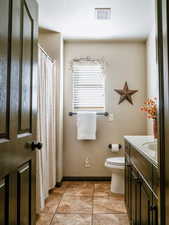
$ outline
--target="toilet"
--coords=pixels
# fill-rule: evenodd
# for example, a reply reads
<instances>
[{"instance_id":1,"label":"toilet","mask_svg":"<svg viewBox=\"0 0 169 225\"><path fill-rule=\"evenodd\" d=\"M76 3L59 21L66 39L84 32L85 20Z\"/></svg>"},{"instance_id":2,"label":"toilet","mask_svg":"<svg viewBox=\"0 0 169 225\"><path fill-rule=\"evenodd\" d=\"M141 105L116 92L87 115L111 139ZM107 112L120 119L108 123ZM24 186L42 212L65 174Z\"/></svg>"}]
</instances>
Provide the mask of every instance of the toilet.
<instances>
[{"instance_id":1,"label":"toilet","mask_svg":"<svg viewBox=\"0 0 169 225\"><path fill-rule=\"evenodd\" d=\"M105 167L106 167L112 170L111 187L111 192L114 193L120 194L124 194L124 172L125 162L125 158L123 157L113 157L111 158L107 158L105 162Z\"/></svg>"}]
</instances>

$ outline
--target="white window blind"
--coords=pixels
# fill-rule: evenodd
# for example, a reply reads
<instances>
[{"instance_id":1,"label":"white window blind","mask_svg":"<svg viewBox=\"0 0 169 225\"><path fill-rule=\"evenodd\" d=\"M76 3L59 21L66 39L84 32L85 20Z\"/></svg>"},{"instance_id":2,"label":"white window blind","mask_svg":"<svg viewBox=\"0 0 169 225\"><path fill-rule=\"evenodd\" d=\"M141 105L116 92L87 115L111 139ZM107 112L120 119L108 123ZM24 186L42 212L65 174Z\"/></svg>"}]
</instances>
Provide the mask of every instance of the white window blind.
<instances>
[{"instance_id":1,"label":"white window blind","mask_svg":"<svg viewBox=\"0 0 169 225\"><path fill-rule=\"evenodd\" d=\"M101 112L105 110L105 83L103 73L103 68L102 64L96 63L75 63L77 62L73 63L73 109L75 112L80 111L85 111L89 110L99 112L97 111L101 111Z\"/></svg>"}]
</instances>

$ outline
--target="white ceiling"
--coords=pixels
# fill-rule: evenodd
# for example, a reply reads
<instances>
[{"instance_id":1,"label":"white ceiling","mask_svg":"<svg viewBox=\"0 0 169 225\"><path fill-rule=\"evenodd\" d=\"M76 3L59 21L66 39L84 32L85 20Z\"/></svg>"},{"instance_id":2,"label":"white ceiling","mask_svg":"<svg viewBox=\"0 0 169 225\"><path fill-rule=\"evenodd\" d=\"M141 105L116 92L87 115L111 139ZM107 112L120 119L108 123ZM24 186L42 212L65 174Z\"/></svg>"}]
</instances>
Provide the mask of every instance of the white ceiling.
<instances>
[{"instance_id":1,"label":"white ceiling","mask_svg":"<svg viewBox=\"0 0 169 225\"><path fill-rule=\"evenodd\" d=\"M50 29L55 31L62 32L65 39L131 39L142 39L146 38L151 29L154 20L153 15L154 14L153 5L154 0L38 0L39 4L39 19L40 27ZM112 8L112 17L110 21L96 21L94 8L105 8Z\"/></svg>"}]
</instances>

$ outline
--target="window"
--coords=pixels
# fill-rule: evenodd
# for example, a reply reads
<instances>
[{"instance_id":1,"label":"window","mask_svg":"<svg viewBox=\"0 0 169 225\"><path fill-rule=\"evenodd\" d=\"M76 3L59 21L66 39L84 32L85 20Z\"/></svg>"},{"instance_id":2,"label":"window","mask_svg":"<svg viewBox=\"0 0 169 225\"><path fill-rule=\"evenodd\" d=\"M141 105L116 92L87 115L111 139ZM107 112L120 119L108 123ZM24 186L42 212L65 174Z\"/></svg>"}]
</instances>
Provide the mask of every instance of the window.
<instances>
[{"instance_id":1,"label":"window","mask_svg":"<svg viewBox=\"0 0 169 225\"><path fill-rule=\"evenodd\" d=\"M91 62L85 63L73 62L73 110L74 112L83 111L92 111L101 112L105 110L105 83L103 73L103 66L101 63Z\"/></svg>"}]
</instances>

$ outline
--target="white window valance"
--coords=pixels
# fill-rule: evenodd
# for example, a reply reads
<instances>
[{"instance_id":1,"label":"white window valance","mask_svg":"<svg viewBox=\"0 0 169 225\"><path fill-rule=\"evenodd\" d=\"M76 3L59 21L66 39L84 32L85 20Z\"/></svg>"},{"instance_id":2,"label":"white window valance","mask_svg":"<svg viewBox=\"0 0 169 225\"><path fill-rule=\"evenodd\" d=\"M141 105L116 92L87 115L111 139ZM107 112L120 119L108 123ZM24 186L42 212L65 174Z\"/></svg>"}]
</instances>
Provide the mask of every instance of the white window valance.
<instances>
[{"instance_id":1,"label":"white window valance","mask_svg":"<svg viewBox=\"0 0 169 225\"><path fill-rule=\"evenodd\" d=\"M105 58L99 58L87 56L88 57L77 57L72 59L71 64L71 69L73 72L73 65L76 64L82 64L86 65L85 64L89 65L96 64L101 65L103 72L104 77L106 73L106 63L104 59Z\"/></svg>"}]
</instances>

